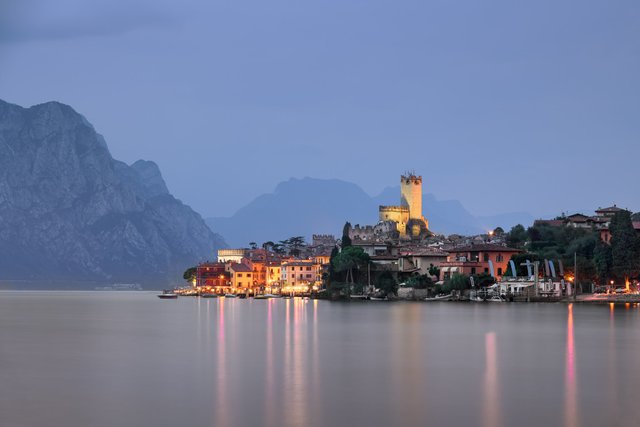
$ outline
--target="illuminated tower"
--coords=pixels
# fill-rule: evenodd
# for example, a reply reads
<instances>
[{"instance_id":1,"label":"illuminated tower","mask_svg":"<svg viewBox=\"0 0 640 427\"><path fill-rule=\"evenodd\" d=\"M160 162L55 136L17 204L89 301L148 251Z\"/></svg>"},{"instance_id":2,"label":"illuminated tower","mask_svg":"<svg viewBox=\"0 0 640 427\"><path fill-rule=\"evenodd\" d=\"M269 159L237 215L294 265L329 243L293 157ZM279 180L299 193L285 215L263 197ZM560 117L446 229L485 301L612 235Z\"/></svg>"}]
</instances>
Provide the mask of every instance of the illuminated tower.
<instances>
[{"instance_id":1,"label":"illuminated tower","mask_svg":"<svg viewBox=\"0 0 640 427\"><path fill-rule=\"evenodd\" d=\"M409 219L417 219L424 220L422 212L422 177L414 175L413 173L409 173L401 176L401 206L406 206L409 210Z\"/></svg>"}]
</instances>

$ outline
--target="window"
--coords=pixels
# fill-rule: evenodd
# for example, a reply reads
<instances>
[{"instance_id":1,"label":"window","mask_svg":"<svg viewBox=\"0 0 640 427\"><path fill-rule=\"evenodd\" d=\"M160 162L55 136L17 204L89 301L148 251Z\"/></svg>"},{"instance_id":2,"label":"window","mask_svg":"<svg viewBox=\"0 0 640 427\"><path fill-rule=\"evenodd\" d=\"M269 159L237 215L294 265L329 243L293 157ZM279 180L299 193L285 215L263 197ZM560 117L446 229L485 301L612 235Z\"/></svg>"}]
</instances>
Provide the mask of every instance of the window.
<instances>
[{"instance_id":1,"label":"window","mask_svg":"<svg viewBox=\"0 0 640 427\"><path fill-rule=\"evenodd\" d=\"M498 276L502 276L503 272L502 274L502 269L500 266L498 269Z\"/></svg>"},{"instance_id":2,"label":"window","mask_svg":"<svg viewBox=\"0 0 640 427\"><path fill-rule=\"evenodd\" d=\"M237 275L238 277L242 277L242 273L238 273Z\"/></svg>"},{"instance_id":3,"label":"window","mask_svg":"<svg viewBox=\"0 0 640 427\"><path fill-rule=\"evenodd\" d=\"M311 267L309 265L307 268L306 266L306 271L311 271Z\"/></svg>"},{"instance_id":4,"label":"window","mask_svg":"<svg viewBox=\"0 0 640 427\"><path fill-rule=\"evenodd\" d=\"M489 269L488 268L484 268L484 272L487 273L489 273Z\"/></svg>"},{"instance_id":5,"label":"window","mask_svg":"<svg viewBox=\"0 0 640 427\"><path fill-rule=\"evenodd\" d=\"M310 274L306 274L306 278L310 278L313 276Z\"/></svg>"},{"instance_id":6,"label":"window","mask_svg":"<svg viewBox=\"0 0 640 427\"><path fill-rule=\"evenodd\" d=\"M502 262L504 259L502 254L498 254L496 257L496 261L498 262Z\"/></svg>"},{"instance_id":7,"label":"window","mask_svg":"<svg viewBox=\"0 0 640 427\"><path fill-rule=\"evenodd\" d=\"M474 267L471 268L471 272L472 276L474 274L476 274L476 268Z\"/></svg>"},{"instance_id":8,"label":"window","mask_svg":"<svg viewBox=\"0 0 640 427\"><path fill-rule=\"evenodd\" d=\"M488 253L484 253L483 256L484 262L488 262L489 260L489 255Z\"/></svg>"}]
</instances>

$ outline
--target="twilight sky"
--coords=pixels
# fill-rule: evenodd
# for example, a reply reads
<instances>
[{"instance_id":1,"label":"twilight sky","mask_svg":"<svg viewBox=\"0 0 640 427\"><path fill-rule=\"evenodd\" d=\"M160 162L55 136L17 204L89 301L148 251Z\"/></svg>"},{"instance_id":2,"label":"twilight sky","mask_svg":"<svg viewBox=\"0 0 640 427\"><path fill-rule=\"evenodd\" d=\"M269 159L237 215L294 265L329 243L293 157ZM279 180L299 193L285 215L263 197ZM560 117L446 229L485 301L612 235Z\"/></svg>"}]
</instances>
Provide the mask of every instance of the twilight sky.
<instances>
[{"instance_id":1,"label":"twilight sky","mask_svg":"<svg viewBox=\"0 0 640 427\"><path fill-rule=\"evenodd\" d=\"M106 139L114 157L130 163L142 157L159 163L171 192L205 216L226 215L288 177L337 178L357 183L372 195L398 182L398 174L409 168L423 175L425 190L442 199L458 199L475 215L524 210L536 215L616 204L638 211L640 204L637 188L640 153L640 4L639 0L532 0L527 2L508 0L374 0L166 1L0 0L0 99L26 106L54 99L69 104L86 117Z\"/></svg>"}]
</instances>

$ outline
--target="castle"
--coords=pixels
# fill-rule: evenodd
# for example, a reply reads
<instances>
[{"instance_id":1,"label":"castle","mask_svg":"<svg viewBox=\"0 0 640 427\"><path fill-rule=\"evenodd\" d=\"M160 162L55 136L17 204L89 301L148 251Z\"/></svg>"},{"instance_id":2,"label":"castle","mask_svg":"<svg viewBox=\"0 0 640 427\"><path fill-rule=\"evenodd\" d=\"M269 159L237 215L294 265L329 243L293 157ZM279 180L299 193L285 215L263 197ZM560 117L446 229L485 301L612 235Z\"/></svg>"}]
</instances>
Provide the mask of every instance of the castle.
<instances>
[{"instance_id":1,"label":"castle","mask_svg":"<svg viewBox=\"0 0 640 427\"><path fill-rule=\"evenodd\" d=\"M428 222L424 217L422 213L422 177L418 176L413 173L407 173L401 176L400 181L401 190L400 206L379 206L379 221L377 225L373 226L365 226L361 227L357 225L350 230L350 236L357 239L368 240L384 238L401 239L421 239L432 235L428 228Z\"/></svg>"}]
</instances>

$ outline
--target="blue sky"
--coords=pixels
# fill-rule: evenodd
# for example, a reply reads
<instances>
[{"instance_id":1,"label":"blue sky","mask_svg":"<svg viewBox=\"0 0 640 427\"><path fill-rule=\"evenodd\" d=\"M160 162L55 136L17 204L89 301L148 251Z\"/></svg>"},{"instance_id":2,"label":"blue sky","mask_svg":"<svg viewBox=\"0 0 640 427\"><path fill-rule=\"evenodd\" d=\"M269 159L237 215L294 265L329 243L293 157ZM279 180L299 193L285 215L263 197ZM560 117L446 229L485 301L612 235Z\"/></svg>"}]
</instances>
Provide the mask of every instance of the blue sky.
<instances>
[{"instance_id":1,"label":"blue sky","mask_svg":"<svg viewBox=\"0 0 640 427\"><path fill-rule=\"evenodd\" d=\"M409 168L423 175L426 190L441 199L458 199L475 215L524 210L536 215L616 204L640 211L636 184L640 154L640 1L431 1L350 1L141 1L5 0L0 2L0 99L27 106L51 100L66 102L85 115L106 138L114 157L129 162L142 158L157 161L172 192L205 216L228 214L288 177L338 178L356 183L372 194L397 183L399 174Z\"/></svg>"}]
</instances>

